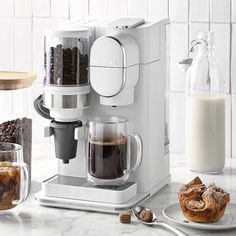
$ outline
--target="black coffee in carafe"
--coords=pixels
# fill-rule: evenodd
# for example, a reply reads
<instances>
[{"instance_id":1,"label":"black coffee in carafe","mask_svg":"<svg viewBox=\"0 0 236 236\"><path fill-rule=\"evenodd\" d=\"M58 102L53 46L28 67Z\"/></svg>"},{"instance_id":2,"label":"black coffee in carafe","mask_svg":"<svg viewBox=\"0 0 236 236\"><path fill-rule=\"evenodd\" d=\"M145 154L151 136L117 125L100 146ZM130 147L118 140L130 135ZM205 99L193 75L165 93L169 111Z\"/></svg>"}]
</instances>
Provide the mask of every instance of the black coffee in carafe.
<instances>
[{"instance_id":1,"label":"black coffee in carafe","mask_svg":"<svg viewBox=\"0 0 236 236\"><path fill-rule=\"evenodd\" d=\"M127 168L127 137L120 137L115 139L104 139L99 141L95 140L89 140L88 145L88 171L93 177L101 179L114 179L122 177L124 174L124 172Z\"/></svg>"},{"instance_id":2,"label":"black coffee in carafe","mask_svg":"<svg viewBox=\"0 0 236 236\"><path fill-rule=\"evenodd\" d=\"M135 172L141 164L142 156L142 141L140 136L134 133L128 133L128 120L127 118L111 116L105 116L103 117L95 117L89 120L86 125L87 131L86 153L87 171L87 180L94 185L101 186L120 186L126 183L131 173ZM136 162L132 162L135 155L132 156L130 139L136 143ZM133 167L130 166L134 163Z\"/></svg>"}]
</instances>

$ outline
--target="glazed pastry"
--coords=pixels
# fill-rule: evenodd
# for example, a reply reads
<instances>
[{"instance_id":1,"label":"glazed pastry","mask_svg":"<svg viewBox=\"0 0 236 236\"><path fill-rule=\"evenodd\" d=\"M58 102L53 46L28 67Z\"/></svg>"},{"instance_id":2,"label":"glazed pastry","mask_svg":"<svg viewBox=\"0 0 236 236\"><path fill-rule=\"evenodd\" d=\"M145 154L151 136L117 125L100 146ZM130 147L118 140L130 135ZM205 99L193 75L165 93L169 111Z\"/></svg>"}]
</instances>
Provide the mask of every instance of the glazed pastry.
<instances>
[{"instance_id":1,"label":"glazed pastry","mask_svg":"<svg viewBox=\"0 0 236 236\"><path fill-rule=\"evenodd\" d=\"M202 182L200 178L197 177L189 183L183 186L178 193L178 196L181 209L185 217L189 220L195 222L206 223L218 221L224 214L225 209L227 204L230 200L230 195L222 189L214 184L210 184L207 188Z\"/></svg>"}]
</instances>

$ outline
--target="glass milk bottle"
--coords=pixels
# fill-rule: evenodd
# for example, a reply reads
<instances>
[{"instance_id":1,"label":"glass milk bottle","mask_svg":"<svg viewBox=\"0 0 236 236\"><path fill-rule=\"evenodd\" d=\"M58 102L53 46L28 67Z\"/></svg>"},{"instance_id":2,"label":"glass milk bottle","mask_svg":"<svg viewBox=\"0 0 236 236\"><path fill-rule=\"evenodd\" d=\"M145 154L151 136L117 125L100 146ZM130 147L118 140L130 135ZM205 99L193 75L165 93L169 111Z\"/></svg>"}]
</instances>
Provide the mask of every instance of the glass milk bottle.
<instances>
[{"instance_id":1,"label":"glass milk bottle","mask_svg":"<svg viewBox=\"0 0 236 236\"><path fill-rule=\"evenodd\" d=\"M219 66L215 58L214 39L213 32L201 33L198 34L198 50L197 55L188 71L186 87L186 143L185 147L186 163L188 168L193 171L207 173L215 173L220 172L223 170L225 162L225 103L224 80Z\"/></svg>"}]
</instances>

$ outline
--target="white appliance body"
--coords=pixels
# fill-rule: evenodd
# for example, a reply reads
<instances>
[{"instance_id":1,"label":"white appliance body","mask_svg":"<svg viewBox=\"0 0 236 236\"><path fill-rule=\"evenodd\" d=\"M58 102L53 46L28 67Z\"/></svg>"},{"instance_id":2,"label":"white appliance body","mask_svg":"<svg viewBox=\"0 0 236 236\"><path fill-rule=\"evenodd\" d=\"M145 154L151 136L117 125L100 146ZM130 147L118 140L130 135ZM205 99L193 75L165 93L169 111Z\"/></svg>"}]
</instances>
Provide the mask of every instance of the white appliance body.
<instances>
[{"instance_id":1,"label":"white appliance body","mask_svg":"<svg viewBox=\"0 0 236 236\"><path fill-rule=\"evenodd\" d=\"M76 205L74 199L71 200L71 208L79 209L96 210L96 204L98 211L114 212L123 209L127 209L131 208L142 200L146 199L155 193L170 181L169 139L168 136L168 89L169 84L168 67L168 50L169 46L168 31L169 19L158 22L147 19L145 23L133 28L113 28L110 24L111 20L98 21L83 21L70 23L74 25L88 26L91 30L93 40L106 36L113 36L119 34L127 34L133 38L137 43L139 50L139 60L138 67L139 73L138 80L133 88L133 99L128 101L128 105L111 106L117 103L117 96L111 97L106 97L100 96L90 87L90 106L83 111L83 115L80 120L85 123L89 117L109 115L114 116L121 116L129 118L129 131L137 133L141 136L143 143L143 157L141 165L135 173L131 174L130 181L137 183L137 196L143 196L140 198L132 198L129 206L127 201L117 207L112 209L108 199L107 203L94 203L94 207L91 207L91 201L87 206L83 207L84 201L80 204ZM70 160L70 164L64 164L58 160L58 174L63 176L82 177L86 177L86 172L85 139L81 138L78 143L77 157ZM42 205L66 207L65 198L60 202L56 202L56 197L52 202L52 198L43 197L44 193L37 196Z\"/></svg>"}]
</instances>

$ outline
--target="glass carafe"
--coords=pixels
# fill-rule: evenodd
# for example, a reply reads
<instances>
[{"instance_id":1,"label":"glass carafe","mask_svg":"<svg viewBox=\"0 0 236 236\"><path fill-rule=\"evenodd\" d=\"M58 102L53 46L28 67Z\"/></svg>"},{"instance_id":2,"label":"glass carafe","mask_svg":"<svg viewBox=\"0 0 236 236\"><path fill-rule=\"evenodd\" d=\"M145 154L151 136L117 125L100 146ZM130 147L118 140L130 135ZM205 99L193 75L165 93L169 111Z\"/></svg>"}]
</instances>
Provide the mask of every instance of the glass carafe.
<instances>
[{"instance_id":1,"label":"glass carafe","mask_svg":"<svg viewBox=\"0 0 236 236\"><path fill-rule=\"evenodd\" d=\"M87 121L87 130L88 134L87 139L87 178L89 182L95 185L106 186L120 186L125 183L128 179L131 173L135 172L141 164L142 156L142 152L143 146L141 137L137 134L132 133L131 135L128 131L128 119L120 117L96 117ZM136 155L132 155L130 138L136 143ZM131 162L134 158L136 159L132 168L131 166Z\"/></svg>"},{"instance_id":2,"label":"glass carafe","mask_svg":"<svg viewBox=\"0 0 236 236\"><path fill-rule=\"evenodd\" d=\"M224 79L219 65L215 58L214 41L214 37L213 32L200 32L198 35L198 50L197 55L188 71L187 77L186 90L186 140L185 151L187 167L191 170L199 172L214 173L220 172L223 170L225 162L225 102Z\"/></svg>"}]
</instances>

